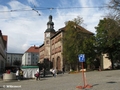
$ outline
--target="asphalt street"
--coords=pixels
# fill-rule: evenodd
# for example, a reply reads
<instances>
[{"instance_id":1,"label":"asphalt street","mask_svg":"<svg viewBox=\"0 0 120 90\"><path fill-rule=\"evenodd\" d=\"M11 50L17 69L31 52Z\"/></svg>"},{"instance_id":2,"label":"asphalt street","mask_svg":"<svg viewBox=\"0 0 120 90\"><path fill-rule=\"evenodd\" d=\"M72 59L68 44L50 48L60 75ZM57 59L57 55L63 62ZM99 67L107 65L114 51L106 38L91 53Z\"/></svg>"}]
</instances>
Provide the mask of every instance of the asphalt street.
<instances>
[{"instance_id":1,"label":"asphalt street","mask_svg":"<svg viewBox=\"0 0 120 90\"><path fill-rule=\"evenodd\" d=\"M63 74L59 74L55 77L54 77L51 75L48 76L37 81L34 79L23 80L19 81L15 81L7 82L0 80L0 90L120 90L120 70L110 70L108 71L94 71L86 72L85 75L86 76L85 85L89 84L89 85L93 86L91 88L87 88L81 89L76 87L79 86L84 86L83 77L83 76L82 72L75 74L69 74L67 73Z\"/></svg>"}]
</instances>

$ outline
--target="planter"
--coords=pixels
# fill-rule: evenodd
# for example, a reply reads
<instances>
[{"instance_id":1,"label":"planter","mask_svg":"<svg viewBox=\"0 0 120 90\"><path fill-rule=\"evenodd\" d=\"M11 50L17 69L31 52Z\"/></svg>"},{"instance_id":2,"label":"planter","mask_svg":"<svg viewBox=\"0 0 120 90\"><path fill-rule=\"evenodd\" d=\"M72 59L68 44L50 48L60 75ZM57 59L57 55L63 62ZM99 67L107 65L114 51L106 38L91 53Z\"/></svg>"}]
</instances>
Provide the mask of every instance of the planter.
<instances>
[{"instance_id":1,"label":"planter","mask_svg":"<svg viewBox=\"0 0 120 90\"><path fill-rule=\"evenodd\" d=\"M11 74L5 73L3 75L3 81L11 81L16 79L16 74L14 73L9 73Z\"/></svg>"}]
</instances>

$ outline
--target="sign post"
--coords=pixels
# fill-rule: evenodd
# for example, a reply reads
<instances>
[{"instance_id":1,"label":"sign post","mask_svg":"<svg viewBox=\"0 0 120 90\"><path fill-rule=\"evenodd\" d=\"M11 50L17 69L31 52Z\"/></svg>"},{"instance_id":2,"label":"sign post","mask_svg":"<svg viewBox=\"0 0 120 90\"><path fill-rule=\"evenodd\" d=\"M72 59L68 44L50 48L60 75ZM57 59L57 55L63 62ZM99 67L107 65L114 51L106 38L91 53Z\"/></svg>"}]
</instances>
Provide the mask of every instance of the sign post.
<instances>
[{"instance_id":1,"label":"sign post","mask_svg":"<svg viewBox=\"0 0 120 90\"><path fill-rule=\"evenodd\" d=\"M84 67L83 62L85 62L85 54L80 54L79 56L78 54L79 62L83 63L82 64L82 74L83 78L84 86L77 86L76 88L82 89L87 88L91 88L92 86L87 84L86 79L86 77L84 71Z\"/></svg>"}]
</instances>

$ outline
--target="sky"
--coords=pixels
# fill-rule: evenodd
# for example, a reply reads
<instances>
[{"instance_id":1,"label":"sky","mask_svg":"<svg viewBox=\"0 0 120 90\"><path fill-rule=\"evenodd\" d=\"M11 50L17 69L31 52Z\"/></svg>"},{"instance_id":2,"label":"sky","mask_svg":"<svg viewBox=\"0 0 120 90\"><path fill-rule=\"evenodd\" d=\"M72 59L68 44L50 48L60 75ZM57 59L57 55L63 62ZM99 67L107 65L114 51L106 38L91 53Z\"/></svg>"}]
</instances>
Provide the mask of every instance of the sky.
<instances>
[{"instance_id":1,"label":"sky","mask_svg":"<svg viewBox=\"0 0 120 90\"><path fill-rule=\"evenodd\" d=\"M53 16L54 28L56 31L61 28L65 26L65 22L73 19L79 17L83 18L84 21L82 26L86 29L94 33L96 33L95 27L98 25L100 19L103 19L105 15L106 11L104 8L98 8L104 6L111 0L0 0L0 30L1 30L3 35L7 35L8 37L7 48L7 52L10 53L23 53L29 49L29 47L34 46L34 45L39 46L44 43L44 33L47 28L47 24L49 15L51 15Z\"/></svg>"}]
</instances>

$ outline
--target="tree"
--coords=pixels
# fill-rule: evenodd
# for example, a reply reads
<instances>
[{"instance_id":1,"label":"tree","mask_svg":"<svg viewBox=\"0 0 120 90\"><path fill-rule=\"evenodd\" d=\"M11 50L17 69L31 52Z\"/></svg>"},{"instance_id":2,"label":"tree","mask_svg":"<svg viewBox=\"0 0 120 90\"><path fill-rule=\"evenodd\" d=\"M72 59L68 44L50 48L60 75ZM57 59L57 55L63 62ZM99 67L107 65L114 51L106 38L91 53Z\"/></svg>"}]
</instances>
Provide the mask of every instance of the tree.
<instances>
[{"instance_id":1,"label":"tree","mask_svg":"<svg viewBox=\"0 0 120 90\"><path fill-rule=\"evenodd\" d=\"M106 10L110 10L108 15L106 16L109 18L116 20L118 22L119 22L120 25L120 1L118 0L111 0L108 5L108 8L110 8Z\"/></svg>"},{"instance_id":2,"label":"tree","mask_svg":"<svg viewBox=\"0 0 120 90\"><path fill-rule=\"evenodd\" d=\"M120 11L120 1L118 0L111 0L108 6L110 8L115 10Z\"/></svg>"},{"instance_id":3,"label":"tree","mask_svg":"<svg viewBox=\"0 0 120 90\"><path fill-rule=\"evenodd\" d=\"M115 59L119 58L118 56L120 55L119 50L120 52L120 33L119 29L120 31L120 27L118 23L118 22L113 19L108 18L104 18L102 21L101 19L97 27L96 28L96 33L97 31L96 38L96 42L97 50L100 54L103 53L107 53L110 60L111 60L112 64L112 69L114 65L113 64Z\"/></svg>"},{"instance_id":4,"label":"tree","mask_svg":"<svg viewBox=\"0 0 120 90\"><path fill-rule=\"evenodd\" d=\"M86 30L80 26L78 26L82 23L82 19L79 17L77 18L76 18L72 21L70 21L66 22L66 25L64 33L63 42L63 48L64 46L63 53L64 57L67 63L68 63L72 66L75 67L77 64L77 69L79 68L78 55L81 54L85 54L86 58L86 61L89 60L89 64L92 59L93 59L94 55L91 54L94 54L95 51L93 42L94 42L95 38L94 40L94 36L93 33L84 32L86 31Z\"/></svg>"},{"instance_id":5,"label":"tree","mask_svg":"<svg viewBox=\"0 0 120 90\"><path fill-rule=\"evenodd\" d=\"M64 33L63 42L63 48L64 46L63 53L64 57L66 61L66 63L70 64L71 67L74 67L72 65L73 63L76 64L76 61L75 60L77 59L75 51L77 51L75 49L77 44L76 45L73 43L76 43L75 40L75 32L74 34L75 30L75 27L74 27L76 24L74 22L70 21L66 23L66 28Z\"/></svg>"}]
</instances>

